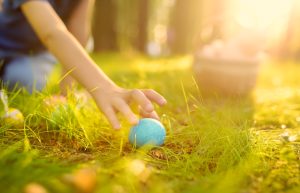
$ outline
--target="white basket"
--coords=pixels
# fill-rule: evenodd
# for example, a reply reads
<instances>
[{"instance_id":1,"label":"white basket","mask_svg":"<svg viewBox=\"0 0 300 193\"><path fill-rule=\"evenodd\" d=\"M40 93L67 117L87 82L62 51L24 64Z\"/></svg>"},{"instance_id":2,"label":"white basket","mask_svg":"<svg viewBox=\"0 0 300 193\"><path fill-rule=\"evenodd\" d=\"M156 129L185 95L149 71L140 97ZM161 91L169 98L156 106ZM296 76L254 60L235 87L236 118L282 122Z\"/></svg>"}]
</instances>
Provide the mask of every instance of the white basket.
<instances>
[{"instance_id":1,"label":"white basket","mask_svg":"<svg viewBox=\"0 0 300 193\"><path fill-rule=\"evenodd\" d=\"M260 63L258 59L244 59L236 60L211 58L196 56L194 62L193 67L195 78L198 83L200 88L205 91L222 94L231 95L245 95L249 94L256 84L256 81L259 70L259 63Z\"/></svg>"}]
</instances>

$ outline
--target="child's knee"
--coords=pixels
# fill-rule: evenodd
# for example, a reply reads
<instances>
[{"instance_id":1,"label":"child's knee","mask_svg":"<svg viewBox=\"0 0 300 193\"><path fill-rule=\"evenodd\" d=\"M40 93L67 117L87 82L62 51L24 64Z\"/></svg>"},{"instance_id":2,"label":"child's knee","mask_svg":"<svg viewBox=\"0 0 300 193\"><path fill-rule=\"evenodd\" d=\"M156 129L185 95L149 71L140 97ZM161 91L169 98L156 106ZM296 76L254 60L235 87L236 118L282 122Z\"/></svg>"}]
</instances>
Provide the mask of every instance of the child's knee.
<instances>
[{"instance_id":1,"label":"child's knee","mask_svg":"<svg viewBox=\"0 0 300 193\"><path fill-rule=\"evenodd\" d=\"M46 86L47 80L53 68L53 63L42 59L44 58L26 57L21 57L12 60L6 64L5 64L3 73L2 80L6 86L10 89L20 88L24 88L30 92L36 91L40 91Z\"/></svg>"},{"instance_id":2,"label":"child's knee","mask_svg":"<svg viewBox=\"0 0 300 193\"><path fill-rule=\"evenodd\" d=\"M34 89L39 90L44 86L44 81L34 78L34 74L32 68L32 66L27 59L23 58L19 58L11 61L6 64L5 64L3 73L2 78L4 85L8 87L11 90L17 88L25 88L31 93Z\"/></svg>"}]
</instances>

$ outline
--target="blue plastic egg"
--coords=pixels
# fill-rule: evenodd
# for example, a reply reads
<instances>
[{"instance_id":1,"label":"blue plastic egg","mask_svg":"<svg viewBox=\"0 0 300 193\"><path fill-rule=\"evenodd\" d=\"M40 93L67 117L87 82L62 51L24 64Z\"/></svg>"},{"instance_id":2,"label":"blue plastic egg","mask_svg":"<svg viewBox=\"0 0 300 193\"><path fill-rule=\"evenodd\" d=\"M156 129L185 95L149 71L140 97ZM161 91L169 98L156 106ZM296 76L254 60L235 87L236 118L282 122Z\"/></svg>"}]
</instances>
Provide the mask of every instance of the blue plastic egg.
<instances>
[{"instance_id":1,"label":"blue plastic egg","mask_svg":"<svg viewBox=\"0 0 300 193\"><path fill-rule=\"evenodd\" d=\"M154 119L149 118L145 118L140 120L138 124L131 128L129 135L129 142L133 145L137 147L142 147L143 145L147 145L160 146L163 144L166 136L166 131L163 125L158 121Z\"/></svg>"}]
</instances>

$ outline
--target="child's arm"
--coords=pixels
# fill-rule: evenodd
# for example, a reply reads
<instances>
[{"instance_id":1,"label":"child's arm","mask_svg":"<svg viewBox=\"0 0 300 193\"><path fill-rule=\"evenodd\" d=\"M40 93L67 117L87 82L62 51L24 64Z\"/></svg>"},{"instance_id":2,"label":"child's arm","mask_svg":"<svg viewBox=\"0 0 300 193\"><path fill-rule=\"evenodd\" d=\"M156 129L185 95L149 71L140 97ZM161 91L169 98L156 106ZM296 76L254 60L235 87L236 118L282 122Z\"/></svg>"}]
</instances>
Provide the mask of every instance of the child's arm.
<instances>
[{"instance_id":1,"label":"child's arm","mask_svg":"<svg viewBox=\"0 0 300 193\"><path fill-rule=\"evenodd\" d=\"M83 47L86 47L88 41L91 36L91 24L92 20L93 8L95 1L96 0L81 0L80 2L73 11L66 25L66 26L69 31L78 41ZM75 82L74 80L68 73L65 69L62 69L62 74L63 78L60 83L61 91L62 95L66 95L68 90L74 86Z\"/></svg>"},{"instance_id":2,"label":"child's arm","mask_svg":"<svg viewBox=\"0 0 300 193\"><path fill-rule=\"evenodd\" d=\"M81 0L79 4L75 9L69 19L67 24L66 25L67 28L70 32L79 42L82 46L86 46L91 34L91 24L93 11L93 7L95 2L95 0Z\"/></svg>"},{"instance_id":3,"label":"child's arm","mask_svg":"<svg viewBox=\"0 0 300 193\"><path fill-rule=\"evenodd\" d=\"M131 124L136 124L138 120L132 111L129 106L129 102L135 102L139 104L144 112L144 114L147 114L153 117L155 113L151 101L155 102L160 105L167 103L165 99L153 90L140 90L136 89L132 90L123 89L114 84L96 65L82 47L72 34L68 31L66 27L48 2L44 1L29 1L20 6L24 14L40 39L50 52L55 55L57 59L61 62L67 71L71 71L71 75L89 91L95 100L98 106L106 116L114 128L120 128L120 124L116 116L116 112L118 111L125 115Z\"/></svg>"}]
</instances>

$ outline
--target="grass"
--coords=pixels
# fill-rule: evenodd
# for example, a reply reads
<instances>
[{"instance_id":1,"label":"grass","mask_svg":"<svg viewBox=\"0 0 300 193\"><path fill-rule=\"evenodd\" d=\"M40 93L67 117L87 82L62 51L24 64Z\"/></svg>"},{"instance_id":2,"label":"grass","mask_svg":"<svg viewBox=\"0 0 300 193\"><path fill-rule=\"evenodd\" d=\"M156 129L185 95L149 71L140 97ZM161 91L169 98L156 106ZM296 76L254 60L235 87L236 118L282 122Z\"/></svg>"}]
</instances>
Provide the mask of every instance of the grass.
<instances>
[{"instance_id":1,"label":"grass","mask_svg":"<svg viewBox=\"0 0 300 193\"><path fill-rule=\"evenodd\" d=\"M154 88L168 99L168 106L157 109L167 130L167 137L164 147L135 149L128 143L127 137L130 126L123 119L121 132L112 130L91 99L77 96L82 92L80 88L76 90L77 95L69 93L67 104L46 105L45 100L58 91L58 78L56 73L45 92L31 95L21 92L9 93L9 105L22 111L25 118L25 124L21 126L11 126L3 124L0 128L0 189L8 193L21 192L30 184L39 184L51 192L109 192L124 193L128 192L175 193L179 192L236 193L300 192L300 144L299 140L300 130L300 66L290 63L284 64L264 65L257 86L252 96L244 98L225 98L221 96L205 96L197 88L190 69L191 57L184 57L157 59L150 59L139 57L129 57L110 54L93 56L109 76L120 85L125 87Z\"/></svg>"}]
</instances>

